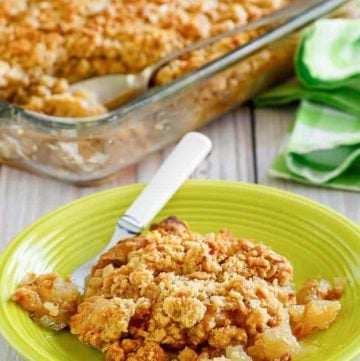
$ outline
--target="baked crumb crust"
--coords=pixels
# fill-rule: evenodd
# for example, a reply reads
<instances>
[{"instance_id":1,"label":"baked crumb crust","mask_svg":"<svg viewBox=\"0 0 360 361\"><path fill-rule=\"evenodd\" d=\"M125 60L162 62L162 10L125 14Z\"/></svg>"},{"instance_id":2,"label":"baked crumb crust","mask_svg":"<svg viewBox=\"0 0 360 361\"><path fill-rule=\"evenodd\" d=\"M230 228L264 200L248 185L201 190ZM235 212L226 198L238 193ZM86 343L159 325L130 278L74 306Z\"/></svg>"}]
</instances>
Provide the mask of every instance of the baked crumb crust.
<instances>
[{"instance_id":1,"label":"baked crumb crust","mask_svg":"<svg viewBox=\"0 0 360 361\"><path fill-rule=\"evenodd\" d=\"M102 305L106 310L110 310L114 301L120 299L132 300L126 310L128 323L125 337L142 340L145 344L153 343L174 351L181 351L179 358L184 359L186 352L195 356L210 357L222 356L229 346L241 345L245 348L253 343L260 332L279 326L284 320L285 307L295 303L295 292L289 287L293 272L291 265L284 257L278 255L267 247L237 238L227 231L222 231L217 234L202 235L191 231L186 223L174 217L170 217L159 224L152 226L149 233L123 241L102 256L94 268L85 293L84 301L70 323L71 331L83 341L89 343L107 353L107 360L115 359L116 350L121 349L119 323L113 320L111 311L104 311L94 324L97 324L95 340L88 341L86 327L92 328L92 317L99 317L99 313L89 306L95 302ZM112 327L117 329L110 338L108 332Z\"/></svg>"},{"instance_id":2,"label":"baked crumb crust","mask_svg":"<svg viewBox=\"0 0 360 361\"><path fill-rule=\"evenodd\" d=\"M63 326L67 322L71 332L82 341L103 352L106 361L164 361L168 360L189 361L287 361L302 351L297 339L305 336L318 329L327 329L336 318L341 308L339 300L343 292L344 280L337 279L334 286L323 280L310 280L296 293L292 286L293 269L289 261L265 246L235 237L227 230L203 235L190 230L188 224L175 217L169 217L160 223L153 225L148 233L121 241L102 256L93 268L85 293L80 300L69 280L63 280L56 274L40 276L30 275L28 279L14 294L13 300L35 315L34 319L44 326L43 312L47 317L52 314L44 305L58 296L57 305ZM40 307L33 307L33 299L41 298ZM44 283L47 291L43 292ZM70 303L73 307L65 308Z\"/></svg>"},{"instance_id":3,"label":"baked crumb crust","mask_svg":"<svg viewBox=\"0 0 360 361\"><path fill-rule=\"evenodd\" d=\"M72 93L69 88L70 84L83 79L100 75L119 73L125 74L138 72L176 49L182 48L201 39L217 34L254 20L286 4L289 0L175 0L171 1L157 0L56 0L48 1L24 0L1 0L0 5L0 99L22 106L26 109L55 116L78 117L91 116L108 111L88 95L81 92ZM194 52L172 62L158 73L155 81L156 85L164 84L244 43L257 34L257 32L235 36L202 50Z\"/></svg>"}]
</instances>

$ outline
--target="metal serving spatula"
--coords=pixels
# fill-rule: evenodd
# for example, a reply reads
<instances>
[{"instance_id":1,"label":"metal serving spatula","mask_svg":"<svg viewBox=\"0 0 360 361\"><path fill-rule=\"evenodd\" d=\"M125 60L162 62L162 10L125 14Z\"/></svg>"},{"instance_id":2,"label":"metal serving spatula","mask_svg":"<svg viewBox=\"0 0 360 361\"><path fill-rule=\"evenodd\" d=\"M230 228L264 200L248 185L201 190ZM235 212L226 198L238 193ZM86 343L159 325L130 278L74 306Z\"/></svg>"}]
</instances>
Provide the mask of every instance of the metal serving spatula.
<instances>
[{"instance_id":1,"label":"metal serving spatula","mask_svg":"<svg viewBox=\"0 0 360 361\"><path fill-rule=\"evenodd\" d=\"M183 183L193 172L199 164L207 155L210 151L212 147L211 139L200 133L192 132L185 135L162 165L155 175L138 197L122 216L118 220L112 237L107 246L99 253L101 254L107 251L118 243L122 239L139 234L152 220L174 194ZM91 270L91 267L98 261L99 254L75 270L72 274L72 280L82 293L85 286L85 281Z\"/></svg>"}]
</instances>

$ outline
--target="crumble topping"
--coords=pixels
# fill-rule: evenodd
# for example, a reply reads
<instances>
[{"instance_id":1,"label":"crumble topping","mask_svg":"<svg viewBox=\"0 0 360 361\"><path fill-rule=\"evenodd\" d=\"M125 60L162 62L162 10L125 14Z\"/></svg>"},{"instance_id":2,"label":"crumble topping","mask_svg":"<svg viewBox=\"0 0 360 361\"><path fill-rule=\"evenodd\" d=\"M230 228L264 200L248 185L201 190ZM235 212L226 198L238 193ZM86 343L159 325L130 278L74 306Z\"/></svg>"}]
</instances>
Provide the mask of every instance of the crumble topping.
<instances>
[{"instance_id":1,"label":"crumble topping","mask_svg":"<svg viewBox=\"0 0 360 361\"><path fill-rule=\"evenodd\" d=\"M289 361L303 350L297 340L317 330L327 329L336 318L341 308L339 300L343 292L344 280L336 279L334 287L324 280L310 280L297 293L292 286L293 268L286 258L277 254L268 247L235 237L227 230L204 235L191 231L186 222L171 216L157 225L153 225L148 233L121 241L114 247L102 255L93 269L83 298L73 297L73 286L56 275L34 276L16 291L13 300L32 313L36 312L35 321L42 320L42 313L54 320L64 312L62 302L67 302L70 294L73 306L62 320L68 323L71 332L83 342L102 351L106 361L164 361L168 360L189 361ZM42 293L41 285L50 278L53 282L47 293ZM38 311L32 304L33 297L42 299ZM53 293L61 295L60 301L54 302ZM53 306L55 302L60 313Z\"/></svg>"},{"instance_id":2,"label":"crumble topping","mask_svg":"<svg viewBox=\"0 0 360 361\"><path fill-rule=\"evenodd\" d=\"M108 110L87 95L70 92L70 84L80 80L96 76L119 73L123 74L136 73L173 51L184 47L200 40L254 20L285 5L289 0L176 0L172 1L156 0L24 0L3 0L0 4L0 98L30 110L56 116L75 117L89 116L103 113ZM165 84L190 70L198 67L246 42L258 33L253 32L248 34L240 34L205 49L193 52L172 62L159 72L155 80L155 85Z\"/></svg>"},{"instance_id":3,"label":"crumble topping","mask_svg":"<svg viewBox=\"0 0 360 361\"><path fill-rule=\"evenodd\" d=\"M38 276L30 272L25 278L20 286L12 296L12 300L28 311L34 321L45 327L49 327L57 331L67 327L71 317L76 313L77 307L80 300L80 295L76 287L71 283L70 278L64 280L58 274L54 273Z\"/></svg>"}]
</instances>

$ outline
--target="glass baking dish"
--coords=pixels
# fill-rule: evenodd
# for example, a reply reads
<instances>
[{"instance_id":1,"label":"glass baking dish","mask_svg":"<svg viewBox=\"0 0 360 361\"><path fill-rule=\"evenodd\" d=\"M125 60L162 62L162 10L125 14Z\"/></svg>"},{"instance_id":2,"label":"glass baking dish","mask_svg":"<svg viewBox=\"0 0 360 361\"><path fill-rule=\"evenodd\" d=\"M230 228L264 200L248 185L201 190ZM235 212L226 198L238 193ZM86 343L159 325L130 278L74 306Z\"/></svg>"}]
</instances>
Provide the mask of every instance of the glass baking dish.
<instances>
[{"instance_id":1,"label":"glass baking dish","mask_svg":"<svg viewBox=\"0 0 360 361\"><path fill-rule=\"evenodd\" d=\"M300 30L321 16L327 15L345 4L347 9L350 2L346 0L328 0L322 1L283 24L271 30L220 58L198 69L187 74L167 85L153 90L143 96L111 113L106 114L93 119L82 120L78 118L57 118L30 112L4 102L0 102L0 162L59 179L83 185L105 180L124 167L137 162L146 155L160 149L189 131L199 128L218 116L249 99L271 85L290 76L293 71L292 60Z\"/></svg>"}]
</instances>

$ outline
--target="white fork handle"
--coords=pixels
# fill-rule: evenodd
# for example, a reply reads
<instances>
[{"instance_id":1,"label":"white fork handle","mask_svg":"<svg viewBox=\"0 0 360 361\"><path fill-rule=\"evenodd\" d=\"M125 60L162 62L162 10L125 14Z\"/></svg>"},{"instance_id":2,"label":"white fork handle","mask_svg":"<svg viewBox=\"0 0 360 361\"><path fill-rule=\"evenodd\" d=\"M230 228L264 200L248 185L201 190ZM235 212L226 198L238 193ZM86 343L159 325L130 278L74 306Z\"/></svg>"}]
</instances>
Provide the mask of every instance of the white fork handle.
<instances>
[{"instance_id":1,"label":"white fork handle","mask_svg":"<svg viewBox=\"0 0 360 361\"><path fill-rule=\"evenodd\" d=\"M127 210L123 216L119 218L114 234L106 249L113 247L124 235L124 231L128 234L136 234L140 233L142 229L148 225L189 176L190 176L202 160L205 158L212 148L212 144L209 138L202 134L197 132L191 132L184 136L162 165L143 191Z\"/></svg>"},{"instance_id":2,"label":"white fork handle","mask_svg":"<svg viewBox=\"0 0 360 361\"><path fill-rule=\"evenodd\" d=\"M143 227L147 226L189 176L190 176L199 164L205 158L212 148L212 144L209 138L202 134L197 132L190 132L182 138L182 139L168 157L140 195L132 204L124 214L137 222L139 227Z\"/></svg>"},{"instance_id":3,"label":"white fork handle","mask_svg":"<svg viewBox=\"0 0 360 361\"><path fill-rule=\"evenodd\" d=\"M137 234L150 222L163 207L209 152L212 147L211 141L206 136L196 132L191 132L184 137L175 148L143 191L125 213L118 221L112 238L103 251L104 252L116 245L122 238ZM97 256L80 267L72 273L73 282L82 290L84 286L84 281L90 270L92 264L96 263Z\"/></svg>"}]
</instances>

